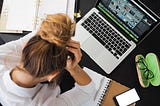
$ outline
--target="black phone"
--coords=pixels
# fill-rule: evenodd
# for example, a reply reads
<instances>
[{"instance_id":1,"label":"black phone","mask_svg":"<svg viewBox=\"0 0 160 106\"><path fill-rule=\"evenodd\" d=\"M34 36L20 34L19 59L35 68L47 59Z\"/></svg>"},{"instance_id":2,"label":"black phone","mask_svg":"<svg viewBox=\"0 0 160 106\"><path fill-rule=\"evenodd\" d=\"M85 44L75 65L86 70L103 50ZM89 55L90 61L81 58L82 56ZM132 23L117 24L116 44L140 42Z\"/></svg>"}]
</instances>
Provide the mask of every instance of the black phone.
<instances>
[{"instance_id":1,"label":"black phone","mask_svg":"<svg viewBox=\"0 0 160 106\"><path fill-rule=\"evenodd\" d=\"M134 87L133 89L131 89L120 94L113 97L114 103L115 101L116 106L128 106L134 103L139 100L140 100L140 99Z\"/></svg>"},{"instance_id":2,"label":"black phone","mask_svg":"<svg viewBox=\"0 0 160 106\"><path fill-rule=\"evenodd\" d=\"M74 59L74 54L72 52L68 51L68 57L69 55L72 60Z\"/></svg>"}]
</instances>

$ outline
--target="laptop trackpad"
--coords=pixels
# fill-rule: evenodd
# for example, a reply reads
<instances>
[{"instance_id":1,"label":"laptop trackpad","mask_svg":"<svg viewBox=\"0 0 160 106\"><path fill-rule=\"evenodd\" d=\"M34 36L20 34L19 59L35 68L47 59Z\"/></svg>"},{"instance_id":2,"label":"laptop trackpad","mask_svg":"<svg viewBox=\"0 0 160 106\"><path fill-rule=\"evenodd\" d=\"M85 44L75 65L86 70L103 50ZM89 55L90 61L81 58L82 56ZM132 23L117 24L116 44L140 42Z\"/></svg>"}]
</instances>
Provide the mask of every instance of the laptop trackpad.
<instances>
[{"instance_id":1,"label":"laptop trackpad","mask_svg":"<svg viewBox=\"0 0 160 106\"><path fill-rule=\"evenodd\" d=\"M104 49L104 48L95 38L91 37L87 39L81 46L81 47L87 54L93 58L98 57L100 54Z\"/></svg>"}]
</instances>

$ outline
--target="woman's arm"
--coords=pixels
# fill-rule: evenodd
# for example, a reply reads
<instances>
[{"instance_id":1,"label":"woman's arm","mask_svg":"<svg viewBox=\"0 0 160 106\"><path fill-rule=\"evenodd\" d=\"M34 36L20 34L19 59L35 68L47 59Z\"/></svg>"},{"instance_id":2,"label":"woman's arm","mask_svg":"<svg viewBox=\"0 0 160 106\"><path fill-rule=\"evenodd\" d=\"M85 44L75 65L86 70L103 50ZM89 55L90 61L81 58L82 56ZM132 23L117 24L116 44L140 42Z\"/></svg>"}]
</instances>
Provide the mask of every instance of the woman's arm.
<instances>
[{"instance_id":1,"label":"woman's arm","mask_svg":"<svg viewBox=\"0 0 160 106\"><path fill-rule=\"evenodd\" d=\"M68 72L69 70L69 72L76 82L78 84L83 86L89 84L91 81L91 79L88 75L78 64L81 59L82 55L80 48L80 43L76 41L71 40L68 44L68 51L69 51L74 54L74 57L72 61L72 58L68 57L67 61L67 65L66 68Z\"/></svg>"},{"instance_id":2,"label":"woman's arm","mask_svg":"<svg viewBox=\"0 0 160 106\"><path fill-rule=\"evenodd\" d=\"M59 98L63 98L66 102L67 103L69 104L67 105L74 106L78 106L88 101L89 100L94 101L93 98L96 91L94 82L92 80L90 77L78 64L81 59L82 55L80 47L80 43L76 41L71 40L68 44L68 51L69 51L74 54L74 58L72 58L68 56L66 68L68 72L69 72L76 82L75 87L72 89L66 92L59 96Z\"/></svg>"}]
</instances>

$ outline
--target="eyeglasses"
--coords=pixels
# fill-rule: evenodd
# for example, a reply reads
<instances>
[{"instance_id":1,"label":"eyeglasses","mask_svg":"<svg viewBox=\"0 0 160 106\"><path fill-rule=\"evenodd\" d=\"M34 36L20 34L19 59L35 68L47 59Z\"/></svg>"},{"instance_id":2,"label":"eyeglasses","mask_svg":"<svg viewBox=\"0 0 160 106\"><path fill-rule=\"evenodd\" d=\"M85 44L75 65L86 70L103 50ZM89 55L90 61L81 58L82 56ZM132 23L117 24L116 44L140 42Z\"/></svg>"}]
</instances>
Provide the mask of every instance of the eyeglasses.
<instances>
[{"instance_id":1,"label":"eyeglasses","mask_svg":"<svg viewBox=\"0 0 160 106\"><path fill-rule=\"evenodd\" d=\"M154 75L152 71L148 69L148 66L145 60L143 59L145 58L141 58L137 61L139 69L144 71L143 74L144 78L147 79L151 79L155 76Z\"/></svg>"}]
</instances>

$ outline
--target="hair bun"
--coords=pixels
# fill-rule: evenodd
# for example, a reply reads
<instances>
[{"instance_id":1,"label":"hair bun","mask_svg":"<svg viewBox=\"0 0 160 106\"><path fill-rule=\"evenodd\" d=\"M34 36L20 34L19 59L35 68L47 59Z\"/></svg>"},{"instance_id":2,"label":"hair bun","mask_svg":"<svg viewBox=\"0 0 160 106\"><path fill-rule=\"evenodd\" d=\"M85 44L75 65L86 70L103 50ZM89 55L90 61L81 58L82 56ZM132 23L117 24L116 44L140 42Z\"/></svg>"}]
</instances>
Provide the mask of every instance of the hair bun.
<instances>
[{"instance_id":1,"label":"hair bun","mask_svg":"<svg viewBox=\"0 0 160 106\"><path fill-rule=\"evenodd\" d=\"M53 15L48 15L46 18L42 23L40 27L40 29L37 34L38 35L44 40L45 40L51 43L55 43L57 45L62 46L66 46L67 42L71 39L71 35L72 37L75 29L75 22L72 22L72 21L67 15L63 14L55 14Z\"/></svg>"}]
</instances>

